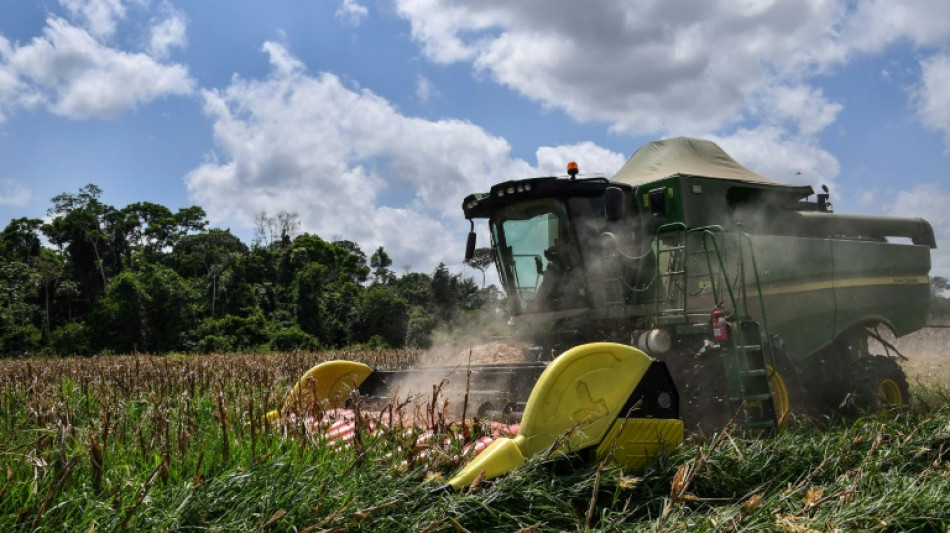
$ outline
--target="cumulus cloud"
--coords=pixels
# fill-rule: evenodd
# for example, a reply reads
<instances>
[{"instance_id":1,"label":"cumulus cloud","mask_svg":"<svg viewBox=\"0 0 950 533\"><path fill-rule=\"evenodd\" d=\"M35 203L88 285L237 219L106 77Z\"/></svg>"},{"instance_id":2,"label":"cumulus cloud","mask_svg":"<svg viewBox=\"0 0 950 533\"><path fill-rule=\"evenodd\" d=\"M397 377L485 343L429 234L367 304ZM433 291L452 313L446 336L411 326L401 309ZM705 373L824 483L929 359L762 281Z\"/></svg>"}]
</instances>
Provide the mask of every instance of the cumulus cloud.
<instances>
[{"instance_id":1,"label":"cumulus cloud","mask_svg":"<svg viewBox=\"0 0 950 533\"><path fill-rule=\"evenodd\" d=\"M853 12L847 12L842 23L842 34L844 39L856 51L876 53L899 40L907 40L917 47L944 46L950 43L950 17L944 16L947 6L944 0L919 0L896 2L889 0L866 0L856 3Z\"/></svg>"},{"instance_id":2,"label":"cumulus cloud","mask_svg":"<svg viewBox=\"0 0 950 533\"><path fill-rule=\"evenodd\" d=\"M336 12L336 17L341 19L350 24L357 25L368 15L368 8L361 4L360 4L358 0L341 0L340 4Z\"/></svg>"},{"instance_id":3,"label":"cumulus cloud","mask_svg":"<svg viewBox=\"0 0 950 533\"><path fill-rule=\"evenodd\" d=\"M945 144L950 152L950 73L950 17L943 16L947 4L942 0L917 0L906 2L893 2L886 0L868 0L854 4L841 26L842 38L848 45L852 53L879 53L896 43L904 42L912 45L921 59L919 63L920 78L909 92L919 120L926 127L942 132L945 137Z\"/></svg>"},{"instance_id":4,"label":"cumulus cloud","mask_svg":"<svg viewBox=\"0 0 950 533\"><path fill-rule=\"evenodd\" d=\"M28 203L31 197L30 190L21 183L7 179L0 179L0 206L22 207Z\"/></svg>"},{"instance_id":5,"label":"cumulus cloud","mask_svg":"<svg viewBox=\"0 0 950 533\"><path fill-rule=\"evenodd\" d=\"M149 102L167 95L187 95L194 91L194 82L185 66L178 64L163 64L146 53L125 51L106 45L87 29L73 25L63 18L50 17L41 35L22 45L12 45L4 40L0 41L0 115L22 106L43 104L54 114L75 119L102 118L113 117L144 102ZM171 41L166 40L164 45L171 45Z\"/></svg>"},{"instance_id":6,"label":"cumulus cloud","mask_svg":"<svg viewBox=\"0 0 950 533\"><path fill-rule=\"evenodd\" d=\"M749 100L750 109L765 124L777 125L798 133L805 138L819 133L836 120L838 114L842 109L842 105L827 100L820 89L804 85L767 85L758 90Z\"/></svg>"},{"instance_id":7,"label":"cumulus cloud","mask_svg":"<svg viewBox=\"0 0 950 533\"><path fill-rule=\"evenodd\" d=\"M323 236L343 235L369 250L384 244L396 263L426 270L441 262L458 264L463 252L464 233L468 230L459 206L467 193L486 191L495 182L546 173L523 160L512 157L509 143L464 120L430 120L402 115L392 104L370 91L348 87L336 76L328 73L308 74L281 44L268 43L264 45L273 69L267 78L256 80L235 78L227 88L204 92L204 110L213 122L217 151L209 161L190 172L185 179L190 193L216 223L252 227L255 212L297 211L306 230ZM605 162L596 164L619 167L622 157L588 143L578 149ZM539 166L554 167L560 148L538 150ZM567 160L555 164L561 169Z\"/></svg>"},{"instance_id":8,"label":"cumulus cloud","mask_svg":"<svg viewBox=\"0 0 950 533\"><path fill-rule=\"evenodd\" d=\"M397 13L410 23L411 34L427 59L439 64L468 63L476 74L490 79L545 107L560 109L579 121L607 123L614 131L663 136L688 132L720 132L746 128L776 130L791 151L813 153L814 139L836 121L844 105L831 100L816 84L817 75L827 74L863 55L877 54L898 43L912 44L920 58L921 77L914 104L923 125L944 132L950 149L950 68L950 17L940 16L946 9L945 0L890 1L798 0L733 0L710 2L703 0L669 0L578 2L571 0L527 0L513 3L502 0L396 0ZM812 164L823 164L828 158L820 154Z\"/></svg>"},{"instance_id":9,"label":"cumulus cloud","mask_svg":"<svg viewBox=\"0 0 950 533\"><path fill-rule=\"evenodd\" d=\"M109 38L115 33L118 21L125 16L125 8L120 0L60 0L60 4L73 16L79 18L91 34L98 38Z\"/></svg>"},{"instance_id":10,"label":"cumulus cloud","mask_svg":"<svg viewBox=\"0 0 950 533\"><path fill-rule=\"evenodd\" d=\"M432 82L427 78L421 75L418 75L416 81L416 96L423 103L428 102L435 97L439 96L439 92Z\"/></svg>"},{"instance_id":11,"label":"cumulus cloud","mask_svg":"<svg viewBox=\"0 0 950 533\"><path fill-rule=\"evenodd\" d=\"M718 135L710 134L702 136L717 143L736 160L745 166L771 179L785 183L803 185L811 185L816 188L823 184L838 192L834 181L840 172L840 164L834 156L820 147L816 140L795 136L790 136L783 128L765 125L756 128L741 129L729 135Z\"/></svg>"},{"instance_id":12,"label":"cumulus cloud","mask_svg":"<svg viewBox=\"0 0 950 533\"><path fill-rule=\"evenodd\" d=\"M943 53L929 58L921 62L922 75L916 99L918 117L925 126L942 132L945 137L945 144L950 152L950 53Z\"/></svg>"},{"instance_id":13,"label":"cumulus cloud","mask_svg":"<svg viewBox=\"0 0 950 533\"><path fill-rule=\"evenodd\" d=\"M591 142L583 142L578 144L539 148L536 153L538 171L539 175L554 176L561 176L566 175L566 163L570 161L577 161L581 177L592 175L601 175L608 178L621 168L628 157L599 146Z\"/></svg>"},{"instance_id":14,"label":"cumulus cloud","mask_svg":"<svg viewBox=\"0 0 950 533\"><path fill-rule=\"evenodd\" d=\"M910 190L898 192L889 209L889 214L894 216L917 217L926 219L934 229L938 248L932 251L932 275L950 277L950 254L947 250L950 246L950 212L947 208L950 203L950 191L944 183L923 183L917 185Z\"/></svg>"},{"instance_id":15,"label":"cumulus cloud","mask_svg":"<svg viewBox=\"0 0 950 533\"><path fill-rule=\"evenodd\" d=\"M746 100L771 85L783 91L791 106L796 98L818 104L822 112L804 119L803 130L808 134L826 125L836 108L825 102L821 93L806 87L796 88L801 77L842 61L844 51L833 30L841 10L835 2L819 0L709 2L702 0L677 0L584 2L535 0L520 2L491 1L397 0L397 11L410 22L412 34L428 58L439 63L466 61L498 82L542 105L562 109L580 121L604 121L618 130L639 133L686 129L717 130L746 117Z\"/></svg>"},{"instance_id":16,"label":"cumulus cloud","mask_svg":"<svg viewBox=\"0 0 950 533\"><path fill-rule=\"evenodd\" d=\"M4 37L0 36L0 123L4 122L11 111L24 105L30 94L27 86L20 80L16 70L7 65L3 59L11 54L12 48L9 42Z\"/></svg>"},{"instance_id":17,"label":"cumulus cloud","mask_svg":"<svg viewBox=\"0 0 950 533\"><path fill-rule=\"evenodd\" d=\"M151 56L159 59L166 58L169 54L172 48L183 48L187 43L186 30L187 26L187 22L183 13L176 11L150 28L150 33L148 51Z\"/></svg>"}]
</instances>

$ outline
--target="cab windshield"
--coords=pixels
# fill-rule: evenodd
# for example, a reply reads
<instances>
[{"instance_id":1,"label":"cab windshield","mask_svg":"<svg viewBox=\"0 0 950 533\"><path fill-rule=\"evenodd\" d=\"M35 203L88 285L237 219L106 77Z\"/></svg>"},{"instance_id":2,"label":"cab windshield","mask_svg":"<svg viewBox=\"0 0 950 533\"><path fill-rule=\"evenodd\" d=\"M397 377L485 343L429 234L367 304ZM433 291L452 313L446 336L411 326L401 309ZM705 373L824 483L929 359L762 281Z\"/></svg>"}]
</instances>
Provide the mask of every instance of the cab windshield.
<instances>
[{"instance_id":1,"label":"cab windshield","mask_svg":"<svg viewBox=\"0 0 950 533\"><path fill-rule=\"evenodd\" d=\"M512 309L513 313L547 311L586 306L583 296L583 278L579 252L568 228L567 212L562 202L552 199L540 199L503 207L492 217L491 228L496 247L499 269L507 292L514 305Z\"/></svg>"}]
</instances>

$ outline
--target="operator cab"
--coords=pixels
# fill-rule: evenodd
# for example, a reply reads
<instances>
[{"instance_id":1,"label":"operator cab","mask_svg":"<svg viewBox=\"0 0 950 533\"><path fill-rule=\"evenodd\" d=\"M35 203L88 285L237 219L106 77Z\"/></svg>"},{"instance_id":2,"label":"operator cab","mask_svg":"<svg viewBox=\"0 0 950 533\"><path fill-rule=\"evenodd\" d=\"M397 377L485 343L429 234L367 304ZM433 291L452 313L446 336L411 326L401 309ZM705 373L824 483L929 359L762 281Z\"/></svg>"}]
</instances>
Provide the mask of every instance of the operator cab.
<instances>
[{"instance_id":1,"label":"operator cab","mask_svg":"<svg viewBox=\"0 0 950 533\"><path fill-rule=\"evenodd\" d=\"M501 183L493 187L489 193L469 195L463 203L466 219L487 218L500 279L508 296L513 315L541 313L596 307L594 287L602 245L601 235L608 229L604 198L606 189L615 186L603 178L575 179L576 165L567 167L572 178L547 177ZM470 234L468 256L474 249L474 234Z\"/></svg>"}]
</instances>

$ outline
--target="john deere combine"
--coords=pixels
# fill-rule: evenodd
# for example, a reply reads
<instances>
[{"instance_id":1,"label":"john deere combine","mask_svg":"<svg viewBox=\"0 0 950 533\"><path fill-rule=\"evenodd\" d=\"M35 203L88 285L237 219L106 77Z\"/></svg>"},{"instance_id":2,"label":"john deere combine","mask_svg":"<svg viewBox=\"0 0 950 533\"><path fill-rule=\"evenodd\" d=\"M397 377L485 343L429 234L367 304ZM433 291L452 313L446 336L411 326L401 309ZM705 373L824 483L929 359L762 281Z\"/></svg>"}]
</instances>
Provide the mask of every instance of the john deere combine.
<instances>
[{"instance_id":1,"label":"john deere combine","mask_svg":"<svg viewBox=\"0 0 950 533\"><path fill-rule=\"evenodd\" d=\"M931 225L920 219L833 214L827 191L816 195L811 187L776 183L743 167L712 142L685 137L653 142L639 149L612 178L576 178L577 166L569 167L568 178L545 177L505 182L464 199L463 208L467 220L487 219L500 279L506 292L515 330L536 348L539 363L379 372L355 363L334 362L315 368L301 384L308 397L328 406L345 401L353 390L384 405L410 376L434 383L452 380L468 392L463 400L471 415L520 422L515 436L497 439L450 482L458 488L481 475L500 475L545 449L602 457L608 454L623 464L636 465L681 441L684 430L707 432L721 428L732 418L750 430L773 431L794 412L856 414L883 410L908 400L908 385L893 349L881 335L887 329L898 337L923 327L928 313L930 250L936 246ZM475 232L469 234L468 256L475 250ZM870 346L882 346L885 353L872 353Z\"/></svg>"}]
</instances>

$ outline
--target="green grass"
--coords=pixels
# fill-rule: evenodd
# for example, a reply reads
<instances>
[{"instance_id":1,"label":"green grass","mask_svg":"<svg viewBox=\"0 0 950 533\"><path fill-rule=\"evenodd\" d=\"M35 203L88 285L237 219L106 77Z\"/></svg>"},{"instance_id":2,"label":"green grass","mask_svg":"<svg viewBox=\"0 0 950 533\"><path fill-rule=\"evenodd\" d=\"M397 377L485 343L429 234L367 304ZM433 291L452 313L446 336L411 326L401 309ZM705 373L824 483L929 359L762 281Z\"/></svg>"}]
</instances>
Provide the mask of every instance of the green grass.
<instances>
[{"instance_id":1,"label":"green grass","mask_svg":"<svg viewBox=\"0 0 950 533\"><path fill-rule=\"evenodd\" d=\"M342 354L283 356L144 358L0 361L0 531L503 531L532 530L761 531L904 530L947 531L950 524L950 406L946 390L920 387L913 407L890 418L870 418L820 431L798 426L768 440L727 433L706 442L690 441L643 472L626 472L614 466L538 459L510 475L460 492L435 491L456 468L451 448L421 464L404 465L411 435L364 436L362 446L333 450L295 427L266 427L258 420L265 407L274 407L295 378L314 362ZM379 354L350 353L348 357L384 357Z\"/></svg>"}]
</instances>

